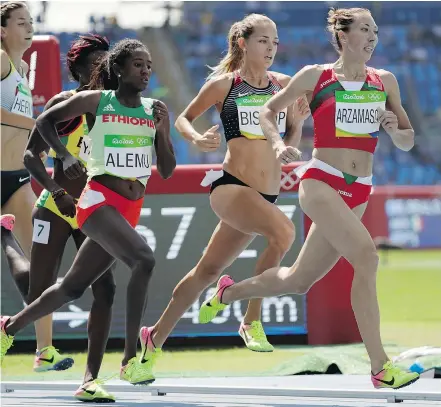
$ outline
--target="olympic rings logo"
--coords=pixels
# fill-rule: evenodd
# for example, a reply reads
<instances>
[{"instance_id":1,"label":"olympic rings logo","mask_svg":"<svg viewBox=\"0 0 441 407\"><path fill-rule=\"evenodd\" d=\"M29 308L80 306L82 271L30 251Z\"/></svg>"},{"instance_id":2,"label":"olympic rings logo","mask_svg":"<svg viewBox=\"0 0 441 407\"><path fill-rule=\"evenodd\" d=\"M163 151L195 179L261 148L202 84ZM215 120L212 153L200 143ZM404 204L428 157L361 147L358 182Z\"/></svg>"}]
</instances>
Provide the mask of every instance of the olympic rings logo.
<instances>
[{"instance_id":1,"label":"olympic rings logo","mask_svg":"<svg viewBox=\"0 0 441 407\"><path fill-rule=\"evenodd\" d=\"M377 102L381 100L381 95L377 93L372 93L368 95L368 97L371 101L375 101Z\"/></svg>"},{"instance_id":2,"label":"olympic rings logo","mask_svg":"<svg viewBox=\"0 0 441 407\"><path fill-rule=\"evenodd\" d=\"M300 180L295 173L294 169L287 173L286 173L282 171L281 180L281 189L288 191L292 189L298 184L299 184Z\"/></svg>"},{"instance_id":3,"label":"olympic rings logo","mask_svg":"<svg viewBox=\"0 0 441 407\"><path fill-rule=\"evenodd\" d=\"M150 138L137 138L137 142L140 146L144 146L152 144L151 143Z\"/></svg>"}]
</instances>

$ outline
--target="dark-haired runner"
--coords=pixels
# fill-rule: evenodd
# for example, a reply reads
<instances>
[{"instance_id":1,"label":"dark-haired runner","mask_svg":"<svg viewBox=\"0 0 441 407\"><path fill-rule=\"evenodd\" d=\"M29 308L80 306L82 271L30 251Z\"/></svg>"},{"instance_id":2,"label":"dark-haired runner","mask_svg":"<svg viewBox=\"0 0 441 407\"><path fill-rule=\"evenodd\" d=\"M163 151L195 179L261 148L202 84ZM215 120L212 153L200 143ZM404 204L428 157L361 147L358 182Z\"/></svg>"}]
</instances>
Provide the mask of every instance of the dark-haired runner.
<instances>
[{"instance_id":1,"label":"dark-haired runner","mask_svg":"<svg viewBox=\"0 0 441 407\"><path fill-rule=\"evenodd\" d=\"M37 121L38 130L62 161L63 169L68 178L75 179L82 175L84 168L60 141L54 125L88 113L95 119L89 126L90 152L87 164L88 181L77 205L77 219L79 227L87 236L76 257L72 266L61 283L51 286L39 298L17 315L1 318L1 360L12 343L13 335L35 320L57 309L66 303L82 296L86 288L95 281L118 259L124 262L131 270L132 274L127 289L126 328L126 339L120 377L135 385L154 381L148 363L142 363L136 359L138 334L147 299L147 290L155 263L153 252L142 237L134 230L139 218L147 182L151 174L152 152L154 146L157 156L157 169L165 180L173 174L176 162L170 138L170 126L167 108L162 102L141 97L141 92L146 89L151 73L151 55L141 42L134 40L123 40L116 44L96 70L90 87L97 88L101 84L116 91L83 91L69 99L54 106L42 114Z\"/></svg>"}]
</instances>

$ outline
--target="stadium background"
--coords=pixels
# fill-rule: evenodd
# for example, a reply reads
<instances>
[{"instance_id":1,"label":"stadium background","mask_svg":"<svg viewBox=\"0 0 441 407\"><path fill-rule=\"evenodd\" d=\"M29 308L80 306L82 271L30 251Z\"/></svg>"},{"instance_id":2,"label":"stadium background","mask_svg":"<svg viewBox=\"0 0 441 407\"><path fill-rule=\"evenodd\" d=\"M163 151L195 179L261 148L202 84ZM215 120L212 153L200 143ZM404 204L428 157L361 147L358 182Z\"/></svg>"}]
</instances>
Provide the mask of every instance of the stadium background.
<instances>
[{"instance_id":1,"label":"stadium background","mask_svg":"<svg viewBox=\"0 0 441 407\"><path fill-rule=\"evenodd\" d=\"M60 8L60 2L29 2L36 22L36 35L54 35L60 43L62 90L75 88L69 77L63 60L70 44L80 33L95 32L106 35L113 43L125 37L138 38L148 46L153 56L154 74L146 92L147 96L164 100L169 107L172 122L197 92L209 72L207 65L215 65L227 48L226 35L231 24L251 12L264 13L278 24L280 46L273 69L291 75L307 64L333 61L337 58L325 29L327 11L330 5L340 7L354 6L370 8L380 28L380 42L369 65L390 70L396 75L400 84L404 106L416 131L416 146L408 153L396 149L385 133L381 134L374 165L374 184L380 195L374 195L368 212L369 229L380 246L397 245L402 250L381 252L382 264L379 275L380 297L383 313L384 334L391 342L406 335L403 345L441 344L439 327L441 323L441 159L441 75L441 3L431 2L215 2L174 2L162 4L155 2L106 2L106 8L92 14L84 1L66 4L64 19L73 7L76 11L70 20L68 31L58 30L50 8ZM143 220L137 228L150 243L157 246L156 256L160 257L153 292L145 319L150 323L156 320L169 298L174 285L197 261L217 221L209 208L205 190L190 196L154 194L146 198ZM269 302L266 325L272 335L290 334L292 344L308 332L305 297L290 296L279 309ZM85 321L91 301L90 292L82 302L68 305L60 311L54 330L56 339L85 338ZM196 304L174 334L181 336L234 335L241 312L239 306L224 315L225 320L202 330L190 323L197 308ZM198 153L172 129L172 136L179 165L206 164L208 169L221 162L226 148L225 143L217 153ZM263 240L257 240L229 272L241 279L250 274L257 254L263 246ZM22 305L7 273L2 272L2 311L19 309ZM294 184L279 202L295 222L298 229L302 231L304 220L299 211L288 208L297 205ZM307 119L300 147L306 159L310 158L312 147L312 119ZM155 14L155 20L147 24L143 21L132 24L124 13L125 7L131 7L131 13ZM201 131L220 121L213 108L196 122ZM171 244L179 228L187 230L188 234L178 253L170 254ZM116 310L123 315L125 275L122 267ZM301 234L284 263L289 265L298 253L302 240ZM123 337L123 320L117 318L112 329L112 337ZM60 275L65 273L74 255L73 246L69 246ZM53 81L49 65L36 81ZM406 307L396 308L394 298L410 298ZM329 295L319 291L314 298L323 300L318 306L324 307ZM33 339L33 328L29 328L16 339ZM34 93L38 110L45 100ZM117 14L108 13L118 3ZM355 336L349 335L348 341L353 341ZM347 282L349 277L345 264ZM287 182L296 182L288 177Z\"/></svg>"},{"instance_id":2,"label":"stadium background","mask_svg":"<svg viewBox=\"0 0 441 407\"><path fill-rule=\"evenodd\" d=\"M213 1L209 2L170 2L168 8L155 2L105 2L121 4L117 15L90 15L87 7L77 8L70 24L75 26L75 20L82 19L78 24L87 27L88 31L97 31L108 36L112 43L124 37L138 38L148 45L152 53L155 73L147 91L150 96L164 99L175 117L196 93L209 73L207 65L214 66L227 49L226 36L233 22L252 12L265 13L277 23L280 44L275 61L271 69L292 75L307 64L334 62L336 55L325 28L327 12L331 5L341 7L353 6L370 8L380 28L379 43L369 64L374 67L387 69L395 74L399 82L404 106L416 131L416 147L409 154L396 149L387 137L381 137L374 167L375 184L418 185L432 185L441 182L441 139L439 134L441 121L441 2L435 2L301 2L231 2ZM174 131L174 143L177 147L178 164L213 163L222 162L225 147L213 154L198 153ZM135 30L126 24L123 28L119 23L127 7L136 3L138 12L144 14L160 10L164 11L155 20L156 27L140 27ZM44 21L36 24L40 34L55 34L59 40L62 56L66 53L71 43L81 31L57 32L50 31L51 20L45 21L41 10L31 1L37 20ZM307 160L312 150L312 118L305 125L301 147ZM203 129L210 123L220 123L218 116L213 109L200 120L200 125ZM76 86L70 80L62 57L62 74L63 90ZM45 13L50 16L50 8L69 2L47 2ZM179 16L171 26L173 10L179 11Z\"/></svg>"}]
</instances>

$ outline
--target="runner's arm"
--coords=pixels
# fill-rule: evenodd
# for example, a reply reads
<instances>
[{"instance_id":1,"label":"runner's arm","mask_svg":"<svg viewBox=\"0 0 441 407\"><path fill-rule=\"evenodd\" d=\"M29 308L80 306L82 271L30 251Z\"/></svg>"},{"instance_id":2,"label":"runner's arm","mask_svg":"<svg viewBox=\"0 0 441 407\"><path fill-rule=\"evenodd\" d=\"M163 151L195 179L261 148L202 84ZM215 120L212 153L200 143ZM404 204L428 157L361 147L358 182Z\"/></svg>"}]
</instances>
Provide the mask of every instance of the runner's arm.
<instances>
[{"instance_id":1,"label":"runner's arm","mask_svg":"<svg viewBox=\"0 0 441 407\"><path fill-rule=\"evenodd\" d=\"M98 107L101 95L101 91L82 91L68 99L51 107L51 108L41 114L36 121L36 126L42 137L55 152L60 159L62 160L68 156L70 156L70 154L59 138L56 128L56 123L64 122L87 113L95 114Z\"/></svg>"},{"instance_id":2,"label":"runner's arm","mask_svg":"<svg viewBox=\"0 0 441 407\"><path fill-rule=\"evenodd\" d=\"M281 91L272 97L261 109L259 117L261 128L266 138L273 148L275 150L280 143L284 143L279 134L276 119L278 113L291 105L293 105L298 98L313 90L314 87L319 75L317 66L306 66L292 77L287 86ZM299 130L295 125L294 132L295 136L300 140L301 126Z\"/></svg>"},{"instance_id":3,"label":"runner's arm","mask_svg":"<svg viewBox=\"0 0 441 407\"><path fill-rule=\"evenodd\" d=\"M285 145L290 146L297 148L300 143L304 122L310 114L310 109L306 97L302 97L295 102L295 104L289 107L287 112L288 116L287 127L287 131L285 135L284 140Z\"/></svg>"},{"instance_id":4,"label":"runner's arm","mask_svg":"<svg viewBox=\"0 0 441 407\"><path fill-rule=\"evenodd\" d=\"M398 82L395 76L390 72L383 70L381 75L387 94L387 102L386 107L396 115L398 123L398 127L396 131L389 133L390 136L395 146L404 151L409 151L414 145L414 131L407 114L402 105L399 86Z\"/></svg>"},{"instance_id":5,"label":"runner's arm","mask_svg":"<svg viewBox=\"0 0 441 407\"><path fill-rule=\"evenodd\" d=\"M295 103L287 107L286 130L283 140L285 145L289 145L293 147L298 147L301 137L303 124L307 116L305 118L301 113L302 110L299 109L300 103L295 102ZM291 79L291 76L276 72L273 72L273 74L276 78L283 88L287 87ZM303 103L301 106L303 107Z\"/></svg>"},{"instance_id":6,"label":"runner's arm","mask_svg":"<svg viewBox=\"0 0 441 407\"><path fill-rule=\"evenodd\" d=\"M175 123L175 127L182 136L189 141L197 145L199 140L203 139L204 135L197 132L192 123L211 107L217 104L222 104L231 87L232 79L231 74L225 74L210 80L203 85L198 94L178 117Z\"/></svg>"},{"instance_id":7,"label":"runner's arm","mask_svg":"<svg viewBox=\"0 0 441 407\"><path fill-rule=\"evenodd\" d=\"M48 145L39 132L35 125L31 133L24 155L24 164L31 175L41 186L50 192L53 192L61 188L48 174L44 165L41 154L48 150ZM73 94L65 92L55 96L49 100L44 109L44 111L59 103L68 99Z\"/></svg>"},{"instance_id":8,"label":"runner's arm","mask_svg":"<svg viewBox=\"0 0 441 407\"><path fill-rule=\"evenodd\" d=\"M159 129L158 127L155 139L155 149L157 157L157 168L159 173L163 179L167 179L171 177L176 166L176 160L170 134L170 122L167 107L162 101L156 101L153 108L160 108L162 112L165 112L162 120L164 121Z\"/></svg>"}]
</instances>

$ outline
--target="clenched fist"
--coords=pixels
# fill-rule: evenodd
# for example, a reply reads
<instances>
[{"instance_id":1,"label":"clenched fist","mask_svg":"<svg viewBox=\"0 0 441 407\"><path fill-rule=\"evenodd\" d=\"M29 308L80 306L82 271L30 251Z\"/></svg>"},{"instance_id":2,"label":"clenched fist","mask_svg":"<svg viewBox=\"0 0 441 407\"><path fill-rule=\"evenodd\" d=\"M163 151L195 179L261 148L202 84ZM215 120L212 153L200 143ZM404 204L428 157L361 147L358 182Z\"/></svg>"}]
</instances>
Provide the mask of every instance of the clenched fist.
<instances>
[{"instance_id":1,"label":"clenched fist","mask_svg":"<svg viewBox=\"0 0 441 407\"><path fill-rule=\"evenodd\" d=\"M276 154L276 158L284 165L285 165L298 160L301 158L301 153L298 149L291 146L287 146L282 142L280 143L279 143L275 146L274 150Z\"/></svg>"},{"instance_id":2,"label":"clenched fist","mask_svg":"<svg viewBox=\"0 0 441 407\"><path fill-rule=\"evenodd\" d=\"M391 111L381 109L383 108L378 108L378 115L379 121L385 130L389 135L394 134L398 129L398 120L397 116Z\"/></svg>"},{"instance_id":3,"label":"clenched fist","mask_svg":"<svg viewBox=\"0 0 441 407\"><path fill-rule=\"evenodd\" d=\"M212 152L218 149L220 145L221 141L221 134L217 131L220 125L213 126L202 135L196 136L192 142L197 146L200 151L205 152Z\"/></svg>"}]
</instances>

